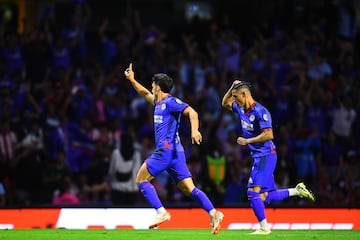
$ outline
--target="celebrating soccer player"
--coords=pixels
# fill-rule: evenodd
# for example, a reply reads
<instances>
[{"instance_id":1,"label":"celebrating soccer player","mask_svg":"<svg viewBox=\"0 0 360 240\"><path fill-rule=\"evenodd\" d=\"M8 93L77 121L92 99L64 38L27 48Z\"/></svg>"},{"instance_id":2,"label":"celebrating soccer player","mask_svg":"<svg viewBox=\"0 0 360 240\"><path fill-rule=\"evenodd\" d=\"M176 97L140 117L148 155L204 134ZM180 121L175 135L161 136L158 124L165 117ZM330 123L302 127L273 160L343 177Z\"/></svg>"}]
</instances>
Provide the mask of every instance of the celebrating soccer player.
<instances>
[{"instance_id":1,"label":"celebrating soccer player","mask_svg":"<svg viewBox=\"0 0 360 240\"><path fill-rule=\"evenodd\" d=\"M199 127L199 120L197 112L187 104L169 94L173 84L172 78L165 74L161 73L155 74L152 79L152 90L151 92L135 80L131 63L124 73L126 77L135 89L146 101L154 106L154 121L155 141L156 149L146 160L140 168L137 177L136 181L140 190L149 203L155 208L157 213L155 220L148 228L156 228L165 221L170 220L170 215L162 204L154 187L150 182L155 177L166 170L176 185L185 195L190 196L200 204L202 208L208 212L211 220L213 234L217 234L220 228L220 224L224 216L222 212L216 210L211 202L204 192L195 187L190 173L187 166L183 147L179 137L178 130L180 124L181 114L186 116L190 119L192 144L200 144L202 140L202 136L198 129Z\"/></svg>"},{"instance_id":2,"label":"celebrating soccer player","mask_svg":"<svg viewBox=\"0 0 360 240\"><path fill-rule=\"evenodd\" d=\"M239 145L248 145L250 149L251 155L253 160L251 173L248 182L248 186L247 194L252 208L260 224L260 228L251 234L258 235L267 235L271 233L265 215L265 207L264 202L268 204L273 201L285 199L290 196L306 197L314 202L315 198L312 192L307 189L303 183L297 184L295 188L276 190L273 173L276 166L277 157L274 143L273 142L272 118L268 110L262 105L254 100L251 93L251 84L245 81L235 80L222 99L222 106L225 108L238 114L240 119L243 135L236 140Z\"/></svg>"}]
</instances>

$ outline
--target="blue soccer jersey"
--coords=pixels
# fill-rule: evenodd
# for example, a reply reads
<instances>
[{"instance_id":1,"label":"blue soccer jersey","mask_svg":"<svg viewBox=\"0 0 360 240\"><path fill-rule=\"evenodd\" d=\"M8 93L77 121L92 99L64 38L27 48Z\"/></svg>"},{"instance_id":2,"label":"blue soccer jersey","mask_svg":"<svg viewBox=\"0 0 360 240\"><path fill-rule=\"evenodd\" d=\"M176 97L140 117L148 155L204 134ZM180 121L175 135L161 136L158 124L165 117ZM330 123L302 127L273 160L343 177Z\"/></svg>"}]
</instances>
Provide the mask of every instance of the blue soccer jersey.
<instances>
[{"instance_id":1,"label":"blue soccer jersey","mask_svg":"<svg viewBox=\"0 0 360 240\"><path fill-rule=\"evenodd\" d=\"M240 119L244 138L250 138L255 137L261 134L262 130L268 128L272 128L272 121L271 116L268 110L264 106L257 102L246 112L233 101L232 107L233 111L237 113ZM251 151L251 155L254 157L258 157L270 154L275 153L275 146L272 140L268 140L268 141L249 144L248 145Z\"/></svg>"},{"instance_id":2,"label":"blue soccer jersey","mask_svg":"<svg viewBox=\"0 0 360 240\"><path fill-rule=\"evenodd\" d=\"M183 110L189 105L181 101L181 100L170 95L169 95L159 102L155 101L154 118L155 142L156 148L165 148L178 151L185 151L180 141L178 130L180 125L180 121Z\"/></svg>"}]
</instances>

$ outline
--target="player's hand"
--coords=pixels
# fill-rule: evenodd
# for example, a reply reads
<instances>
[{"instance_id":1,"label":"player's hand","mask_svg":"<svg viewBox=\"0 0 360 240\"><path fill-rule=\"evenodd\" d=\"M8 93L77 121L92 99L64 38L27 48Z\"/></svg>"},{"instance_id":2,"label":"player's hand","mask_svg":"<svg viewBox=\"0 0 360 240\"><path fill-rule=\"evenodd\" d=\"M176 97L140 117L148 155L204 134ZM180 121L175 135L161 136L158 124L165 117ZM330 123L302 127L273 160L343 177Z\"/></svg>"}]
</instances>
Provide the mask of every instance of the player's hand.
<instances>
[{"instance_id":1,"label":"player's hand","mask_svg":"<svg viewBox=\"0 0 360 240\"><path fill-rule=\"evenodd\" d=\"M202 136L200 132L199 131L195 131L197 132L192 133L192 144L196 143L196 144L200 145L202 141Z\"/></svg>"},{"instance_id":2,"label":"player's hand","mask_svg":"<svg viewBox=\"0 0 360 240\"><path fill-rule=\"evenodd\" d=\"M232 83L232 87L233 87L237 84L241 82L240 80L236 80Z\"/></svg>"},{"instance_id":3,"label":"player's hand","mask_svg":"<svg viewBox=\"0 0 360 240\"><path fill-rule=\"evenodd\" d=\"M132 68L132 63L130 63L129 66L124 72L125 77L129 80L134 80L134 72Z\"/></svg>"},{"instance_id":4,"label":"player's hand","mask_svg":"<svg viewBox=\"0 0 360 240\"><path fill-rule=\"evenodd\" d=\"M247 139L243 137L239 137L237 138L237 142L239 145L243 145L244 146L248 144Z\"/></svg>"}]
</instances>

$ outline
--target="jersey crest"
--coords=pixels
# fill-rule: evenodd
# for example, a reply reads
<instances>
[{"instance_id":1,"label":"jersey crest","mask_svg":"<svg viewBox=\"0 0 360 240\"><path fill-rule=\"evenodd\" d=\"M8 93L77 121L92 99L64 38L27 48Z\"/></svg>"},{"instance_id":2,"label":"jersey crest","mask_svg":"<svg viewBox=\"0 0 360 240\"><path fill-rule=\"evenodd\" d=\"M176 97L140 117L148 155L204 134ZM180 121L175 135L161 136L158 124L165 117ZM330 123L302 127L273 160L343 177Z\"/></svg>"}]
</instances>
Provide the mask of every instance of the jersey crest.
<instances>
[{"instance_id":1,"label":"jersey crest","mask_svg":"<svg viewBox=\"0 0 360 240\"><path fill-rule=\"evenodd\" d=\"M166 108L166 104L164 103L162 104L161 105L161 110L165 110Z\"/></svg>"},{"instance_id":2,"label":"jersey crest","mask_svg":"<svg viewBox=\"0 0 360 240\"><path fill-rule=\"evenodd\" d=\"M263 119L266 121L270 120L269 119L268 115L266 113L264 114L263 115Z\"/></svg>"}]
</instances>

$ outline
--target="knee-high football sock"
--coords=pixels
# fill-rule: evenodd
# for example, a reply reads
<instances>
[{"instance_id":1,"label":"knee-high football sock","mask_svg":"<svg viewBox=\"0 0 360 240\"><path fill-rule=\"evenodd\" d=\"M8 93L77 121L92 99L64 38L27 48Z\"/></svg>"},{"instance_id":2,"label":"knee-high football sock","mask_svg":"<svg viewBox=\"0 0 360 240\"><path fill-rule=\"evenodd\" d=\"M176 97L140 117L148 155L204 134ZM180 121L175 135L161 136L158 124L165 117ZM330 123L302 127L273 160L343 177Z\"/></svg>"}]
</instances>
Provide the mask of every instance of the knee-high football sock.
<instances>
[{"instance_id":1,"label":"knee-high football sock","mask_svg":"<svg viewBox=\"0 0 360 240\"><path fill-rule=\"evenodd\" d=\"M289 193L288 189L283 189L279 190L268 192L268 195L265 201L265 203L269 204L270 203L273 201L277 201L282 200L289 197Z\"/></svg>"},{"instance_id":2,"label":"knee-high football sock","mask_svg":"<svg viewBox=\"0 0 360 240\"><path fill-rule=\"evenodd\" d=\"M247 193L250 204L259 222L260 222L266 218L265 215L265 206L260 196L260 193L249 190L248 189Z\"/></svg>"},{"instance_id":3,"label":"knee-high football sock","mask_svg":"<svg viewBox=\"0 0 360 240\"><path fill-rule=\"evenodd\" d=\"M140 190L149 203L156 209L163 207L163 206L154 187L150 182L146 181L141 183L138 186Z\"/></svg>"},{"instance_id":4,"label":"knee-high football sock","mask_svg":"<svg viewBox=\"0 0 360 240\"><path fill-rule=\"evenodd\" d=\"M199 189L195 187L192 191L190 196L204 209L208 212L215 208L205 193Z\"/></svg>"}]
</instances>

